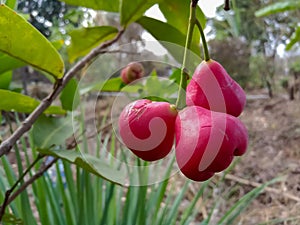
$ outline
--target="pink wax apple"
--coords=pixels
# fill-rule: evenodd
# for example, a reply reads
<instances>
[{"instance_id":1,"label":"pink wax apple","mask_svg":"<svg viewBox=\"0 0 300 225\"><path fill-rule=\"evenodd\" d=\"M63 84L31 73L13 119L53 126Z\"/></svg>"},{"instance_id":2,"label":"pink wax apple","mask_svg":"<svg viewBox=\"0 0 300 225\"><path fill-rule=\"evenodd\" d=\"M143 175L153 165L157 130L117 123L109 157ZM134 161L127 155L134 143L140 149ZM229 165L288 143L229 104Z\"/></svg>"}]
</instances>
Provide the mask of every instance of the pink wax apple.
<instances>
[{"instance_id":1,"label":"pink wax apple","mask_svg":"<svg viewBox=\"0 0 300 225\"><path fill-rule=\"evenodd\" d=\"M165 157L171 150L174 142L175 132L175 122L177 113L176 107L166 102L152 102L151 100L141 99L133 102L127 105L123 110L119 118L119 129L120 135L125 145L137 156L147 161L154 161Z\"/></svg>"},{"instance_id":2,"label":"pink wax apple","mask_svg":"<svg viewBox=\"0 0 300 225\"><path fill-rule=\"evenodd\" d=\"M138 62L130 62L126 67L122 69L121 74L121 78L124 83L127 84L131 83L131 82L144 76L145 70L144 72L144 68L142 64Z\"/></svg>"},{"instance_id":3,"label":"pink wax apple","mask_svg":"<svg viewBox=\"0 0 300 225\"><path fill-rule=\"evenodd\" d=\"M186 102L189 107L194 105L203 107L214 111L227 113L237 117L240 115L243 110L246 103L246 96L244 91L237 82L234 81L228 74L221 64L213 60L204 61L199 65L195 71L193 76L187 88L186 93Z\"/></svg>"},{"instance_id":4,"label":"pink wax apple","mask_svg":"<svg viewBox=\"0 0 300 225\"><path fill-rule=\"evenodd\" d=\"M219 172L227 168L230 164L235 156L239 156L245 153L248 141L248 134L246 129L242 122L237 118L231 115L219 112L211 111L199 106L190 106L179 112L175 124L176 144L175 148L176 154L176 159L179 167L183 174L189 178L196 181L203 181L208 179L213 176L215 172Z\"/></svg>"}]
</instances>

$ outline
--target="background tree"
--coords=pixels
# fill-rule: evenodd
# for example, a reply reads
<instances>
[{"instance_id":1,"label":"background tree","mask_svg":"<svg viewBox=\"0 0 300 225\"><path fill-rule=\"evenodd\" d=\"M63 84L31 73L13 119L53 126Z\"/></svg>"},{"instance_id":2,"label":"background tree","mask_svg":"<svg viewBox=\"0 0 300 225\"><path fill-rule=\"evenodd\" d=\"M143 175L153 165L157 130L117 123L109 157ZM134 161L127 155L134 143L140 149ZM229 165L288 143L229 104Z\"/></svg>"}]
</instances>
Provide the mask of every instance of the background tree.
<instances>
[{"instance_id":1,"label":"background tree","mask_svg":"<svg viewBox=\"0 0 300 225\"><path fill-rule=\"evenodd\" d=\"M62 34L66 34L67 26L75 27L79 27L84 19L84 15L85 11L81 8L68 5L61 1L55 0L48 1L46 0L19 0L18 2L17 9L21 12L29 15L29 22L47 37L50 37L57 28Z\"/></svg>"}]
</instances>

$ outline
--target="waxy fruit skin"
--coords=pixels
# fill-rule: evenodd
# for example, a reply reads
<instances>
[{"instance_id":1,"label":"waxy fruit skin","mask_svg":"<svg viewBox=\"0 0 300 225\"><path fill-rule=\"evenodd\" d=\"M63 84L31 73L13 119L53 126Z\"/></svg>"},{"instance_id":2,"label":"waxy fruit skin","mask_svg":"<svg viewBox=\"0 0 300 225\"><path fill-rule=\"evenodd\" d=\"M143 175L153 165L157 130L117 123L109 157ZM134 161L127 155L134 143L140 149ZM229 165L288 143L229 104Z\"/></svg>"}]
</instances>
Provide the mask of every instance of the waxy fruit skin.
<instances>
[{"instance_id":1,"label":"waxy fruit skin","mask_svg":"<svg viewBox=\"0 0 300 225\"><path fill-rule=\"evenodd\" d=\"M240 115L243 110L246 103L246 95L244 91L237 82L234 81L228 74L221 64L216 61L212 60L207 60L209 61L204 61L197 67L187 88L186 93L186 102L188 106L200 106L213 111L222 112L232 115L236 117Z\"/></svg>"},{"instance_id":2,"label":"waxy fruit skin","mask_svg":"<svg viewBox=\"0 0 300 225\"><path fill-rule=\"evenodd\" d=\"M230 164L235 156L239 156L244 154L246 150L248 142L248 135L247 130L241 121L235 117L224 113L211 111L199 106L189 106L179 112L175 124L176 144L175 148L176 158L179 168L185 176L195 181L204 181L213 176L215 172L219 172L227 168Z\"/></svg>"},{"instance_id":3,"label":"waxy fruit skin","mask_svg":"<svg viewBox=\"0 0 300 225\"><path fill-rule=\"evenodd\" d=\"M174 106L166 102L152 102L151 100L141 99L128 104L123 110L119 118L119 133L125 145L137 156L146 161L153 161L158 160L166 156L171 151L175 135L175 121L178 113Z\"/></svg>"},{"instance_id":4,"label":"waxy fruit skin","mask_svg":"<svg viewBox=\"0 0 300 225\"><path fill-rule=\"evenodd\" d=\"M122 81L126 84L128 84L144 76L145 70L144 72L144 68L142 64L138 62L130 62L126 67L122 69L121 73L121 77Z\"/></svg>"}]
</instances>

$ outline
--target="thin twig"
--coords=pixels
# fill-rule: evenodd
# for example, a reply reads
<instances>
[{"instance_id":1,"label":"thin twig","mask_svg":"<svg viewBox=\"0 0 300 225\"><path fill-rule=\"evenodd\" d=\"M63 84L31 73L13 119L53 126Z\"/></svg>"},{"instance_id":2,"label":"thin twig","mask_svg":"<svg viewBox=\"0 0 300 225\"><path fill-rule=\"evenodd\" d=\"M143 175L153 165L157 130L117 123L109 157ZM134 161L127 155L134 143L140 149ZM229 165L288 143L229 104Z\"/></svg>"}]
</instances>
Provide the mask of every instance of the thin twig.
<instances>
[{"instance_id":1,"label":"thin twig","mask_svg":"<svg viewBox=\"0 0 300 225\"><path fill-rule=\"evenodd\" d=\"M262 185L263 184L247 180L230 174L227 174L225 177L225 179L231 180L242 184L251 186L256 187L258 187ZM264 190L268 192L282 195L287 198L293 200L297 202L300 202L300 198L296 196L278 189L273 188L269 187L265 187ZM221 174L220 175L221 177Z\"/></svg>"},{"instance_id":2,"label":"thin twig","mask_svg":"<svg viewBox=\"0 0 300 225\"><path fill-rule=\"evenodd\" d=\"M44 174L44 172L48 170L58 159L59 158L54 158L52 161L47 164L44 164L44 166L40 166L42 167L37 171L38 172L31 177L25 182L7 199L6 204L1 207L1 211L5 212L5 207L8 205L17 197L30 185L36 180Z\"/></svg>"},{"instance_id":3,"label":"thin twig","mask_svg":"<svg viewBox=\"0 0 300 225\"><path fill-rule=\"evenodd\" d=\"M99 52L102 54L106 53L113 54L118 53L122 53L130 55L139 55L140 53L130 51L126 51L117 49L115 50L106 50Z\"/></svg>"},{"instance_id":4,"label":"thin twig","mask_svg":"<svg viewBox=\"0 0 300 225\"><path fill-rule=\"evenodd\" d=\"M36 158L24 172L18 179L10 189L6 191L4 200L2 205L0 209L0 221L1 221L3 216L5 212L5 209L10 202L9 199L11 198L11 194L12 194L14 190L18 185L30 171L36 164L38 161L44 157L44 155L39 154Z\"/></svg>"},{"instance_id":5,"label":"thin twig","mask_svg":"<svg viewBox=\"0 0 300 225\"><path fill-rule=\"evenodd\" d=\"M7 139L3 141L0 145L0 157L9 152L13 146L19 139L19 138L31 128L33 124L37 119L52 103L55 99L60 93L69 81L72 78L87 64L93 60L99 54L106 48L110 46L114 43L121 37L125 30L120 30L115 38L109 41L103 43L94 49L87 55L79 61L67 72L63 78L56 81L53 91L45 98L41 102L33 112L26 118L18 129L14 131L14 133Z\"/></svg>"}]
</instances>

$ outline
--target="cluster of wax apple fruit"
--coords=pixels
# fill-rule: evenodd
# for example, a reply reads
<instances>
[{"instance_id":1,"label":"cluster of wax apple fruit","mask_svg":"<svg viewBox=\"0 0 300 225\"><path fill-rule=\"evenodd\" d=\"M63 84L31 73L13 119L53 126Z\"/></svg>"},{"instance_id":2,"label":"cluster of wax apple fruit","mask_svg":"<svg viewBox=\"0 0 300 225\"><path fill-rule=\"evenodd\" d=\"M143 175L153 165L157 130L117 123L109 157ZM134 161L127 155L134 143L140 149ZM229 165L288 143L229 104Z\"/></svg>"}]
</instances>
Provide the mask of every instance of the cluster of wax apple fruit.
<instances>
[{"instance_id":1,"label":"cluster of wax apple fruit","mask_svg":"<svg viewBox=\"0 0 300 225\"><path fill-rule=\"evenodd\" d=\"M246 97L242 88L233 80L219 63L213 60L204 61L197 67L187 88L186 93L186 107L178 112L175 106L165 102L156 102L142 98L127 105L122 112L119 118L119 132L124 144L137 156L146 161L153 161L161 159L167 155L171 150L175 139L175 146L176 160L180 170L187 177L196 181L203 181L208 179L216 173L226 169L230 164L235 156L239 156L245 153L248 141L248 134L246 129L242 122L237 118L242 112L246 102Z\"/></svg>"}]
</instances>

